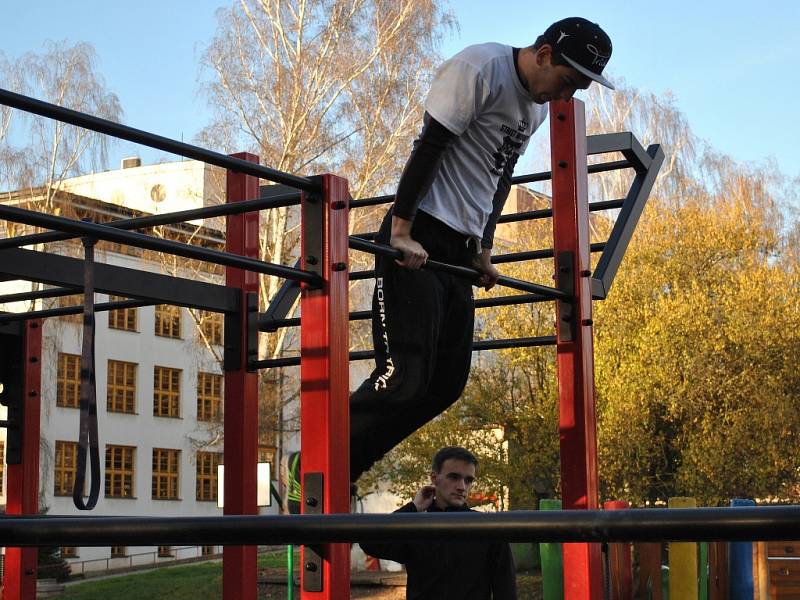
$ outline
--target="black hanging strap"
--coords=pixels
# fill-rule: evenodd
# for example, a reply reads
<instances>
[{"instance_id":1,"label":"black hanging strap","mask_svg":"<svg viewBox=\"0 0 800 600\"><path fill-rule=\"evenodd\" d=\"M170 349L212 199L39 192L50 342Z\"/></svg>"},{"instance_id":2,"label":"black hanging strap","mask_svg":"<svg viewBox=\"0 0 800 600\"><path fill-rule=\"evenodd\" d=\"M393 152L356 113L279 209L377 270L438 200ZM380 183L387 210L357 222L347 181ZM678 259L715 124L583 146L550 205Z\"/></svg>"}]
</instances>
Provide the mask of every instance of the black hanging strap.
<instances>
[{"instance_id":1,"label":"black hanging strap","mask_svg":"<svg viewBox=\"0 0 800 600\"><path fill-rule=\"evenodd\" d=\"M94 246L97 240L82 238L85 252L84 269L84 311L80 382L80 425L78 445L77 466L73 490L73 501L78 510L91 510L96 506L100 488L100 469L95 372L95 325L94 302ZM90 454L91 476L91 483L88 501L84 502L83 495L85 479L87 448Z\"/></svg>"}]
</instances>

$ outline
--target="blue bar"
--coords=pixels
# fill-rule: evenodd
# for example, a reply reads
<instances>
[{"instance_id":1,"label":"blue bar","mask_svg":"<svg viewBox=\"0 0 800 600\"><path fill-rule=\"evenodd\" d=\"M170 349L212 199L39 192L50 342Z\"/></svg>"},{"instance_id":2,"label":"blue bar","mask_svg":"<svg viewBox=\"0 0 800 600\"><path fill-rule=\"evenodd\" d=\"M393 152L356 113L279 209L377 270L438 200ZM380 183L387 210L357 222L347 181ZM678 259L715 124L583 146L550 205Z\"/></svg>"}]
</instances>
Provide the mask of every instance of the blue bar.
<instances>
[{"instance_id":1,"label":"blue bar","mask_svg":"<svg viewBox=\"0 0 800 600\"><path fill-rule=\"evenodd\" d=\"M752 542L729 542L729 574L730 600L754 600L753 562L752 555ZM755 505L754 500L734 498L731 502L731 507L750 507Z\"/></svg>"}]
</instances>

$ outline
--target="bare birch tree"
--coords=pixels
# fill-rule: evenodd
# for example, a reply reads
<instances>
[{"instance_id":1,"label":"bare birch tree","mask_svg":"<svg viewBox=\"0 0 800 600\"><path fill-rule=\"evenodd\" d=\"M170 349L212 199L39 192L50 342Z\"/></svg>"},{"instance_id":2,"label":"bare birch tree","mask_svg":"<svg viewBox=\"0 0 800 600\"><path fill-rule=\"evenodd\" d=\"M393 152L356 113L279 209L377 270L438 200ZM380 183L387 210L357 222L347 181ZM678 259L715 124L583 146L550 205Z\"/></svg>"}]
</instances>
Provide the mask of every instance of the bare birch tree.
<instances>
[{"instance_id":1,"label":"bare birch tree","mask_svg":"<svg viewBox=\"0 0 800 600\"><path fill-rule=\"evenodd\" d=\"M440 36L453 21L437 0L242 0L218 12L218 30L205 52L204 63L209 76L205 88L215 118L199 137L205 145L230 151L246 150L259 155L262 163L285 172L306 175L331 172L347 177L353 198L392 192L417 131L424 91L440 58L436 52ZM261 253L262 259L291 265L298 256L299 234L297 209L285 208L262 213ZM261 407L266 419L273 423L280 421L285 399L297 394L275 370L263 373L263 396L273 404ZM287 329L261 338L260 356L276 357L295 344ZM361 231L376 226L375 210L351 214L351 228ZM262 276L260 294L263 308L274 295L283 281ZM371 262L371 258L358 258L360 266Z\"/></svg>"},{"instance_id":2,"label":"bare birch tree","mask_svg":"<svg viewBox=\"0 0 800 600\"><path fill-rule=\"evenodd\" d=\"M62 181L68 177L80 175L106 166L108 146L114 139L88 130L19 111L4 112L0 120L0 158L3 162L6 190L29 189L37 210L52 212L54 198L59 193ZM108 91L102 78L96 71L97 58L93 47L87 43L48 42L43 53L28 53L13 62L4 59L0 60L0 86L54 104L115 121L121 121L122 108L116 95Z\"/></svg>"}]
</instances>

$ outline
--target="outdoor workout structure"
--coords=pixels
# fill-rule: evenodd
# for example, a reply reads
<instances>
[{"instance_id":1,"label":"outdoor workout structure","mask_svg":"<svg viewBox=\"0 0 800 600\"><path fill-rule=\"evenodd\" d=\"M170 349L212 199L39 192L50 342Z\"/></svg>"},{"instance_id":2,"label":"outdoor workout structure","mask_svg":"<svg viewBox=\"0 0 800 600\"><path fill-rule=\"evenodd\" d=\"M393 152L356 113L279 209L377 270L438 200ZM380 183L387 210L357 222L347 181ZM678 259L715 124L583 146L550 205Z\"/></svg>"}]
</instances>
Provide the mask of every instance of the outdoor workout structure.
<instances>
[{"instance_id":1,"label":"outdoor workout structure","mask_svg":"<svg viewBox=\"0 0 800 600\"><path fill-rule=\"evenodd\" d=\"M224 516L201 518L38 516L41 319L70 309L1 315L2 359L15 367L3 393L9 409L7 515L0 520L0 545L6 546L5 600L29 600L35 598L36 546L223 545L223 598L254 600L257 594L256 544L302 544L302 597L309 600L349 598L350 542L389 540L504 540L512 542L563 542L564 598L599 600L603 595L601 543L620 541L697 541L791 539L800 535L800 507L657 510L599 510L593 363L592 299L605 299L665 155L657 144L644 149L630 132L586 137L583 103L577 100L551 103L552 171L514 178L514 183L552 180L552 208L504 216L500 222L553 218L553 248L493 257L493 262L554 258L555 288L504 277L497 283L525 293L477 301L477 307L555 300L557 319L554 336L475 342L474 350L547 345L556 345L559 396L562 510L441 514L349 514L349 361L371 357L371 353L349 353L348 320L370 318L368 313L349 313L348 280L371 276L348 271L348 249L398 256L400 252L348 233L348 210L391 201L392 197L352 200L345 179L331 174L303 178L261 166L253 154L224 155L2 90L1 104L227 169L227 204L97 225L0 204L0 218L53 231L0 241L0 278L44 283L60 288L49 295L85 293L84 322L93 323L93 311L147 304L168 304L224 313ZM257 369L299 364L301 380L302 515L257 516ZM226 266L226 286L104 264L93 263L91 240L106 240ZM296 268L258 260L259 210L300 204L301 256ZM226 252L156 238L130 230L226 214ZM258 331L298 325L286 316L293 294L300 293L300 357L292 359L258 360ZM588 203L588 173L633 168L632 188L623 200ZM83 457L97 453L96 407L82 396L80 446ZM21 248L32 243L83 237L86 260ZM607 243L589 244L589 211L620 209ZM262 315L257 308L258 275L278 275L289 282ZM82 381L93 379L92 344L84 340ZM587 166L587 155L621 152L623 160ZM261 178L293 190L271 197L258 186ZM425 268L442 269L475 279L475 270L430 262ZM131 299L93 306L93 290ZM593 271L590 258L591 251L603 251ZM99 468L94 467L92 484L99 487Z\"/></svg>"}]
</instances>

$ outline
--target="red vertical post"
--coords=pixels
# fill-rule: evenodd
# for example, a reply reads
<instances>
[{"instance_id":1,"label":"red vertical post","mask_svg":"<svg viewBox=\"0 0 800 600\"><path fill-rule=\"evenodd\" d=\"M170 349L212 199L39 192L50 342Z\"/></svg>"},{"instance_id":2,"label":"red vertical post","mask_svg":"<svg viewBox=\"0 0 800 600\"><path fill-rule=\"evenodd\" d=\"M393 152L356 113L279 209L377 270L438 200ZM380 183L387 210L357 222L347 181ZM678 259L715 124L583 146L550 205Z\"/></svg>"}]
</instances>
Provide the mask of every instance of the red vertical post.
<instances>
[{"instance_id":1,"label":"red vertical post","mask_svg":"<svg viewBox=\"0 0 800 600\"><path fill-rule=\"evenodd\" d=\"M575 304L559 302L557 313L557 362L559 405L562 509L598 509L598 491L591 295L587 158L584 103L574 99L567 102L559 101L550 103L554 244L556 264L556 278L561 286L573 288ZM600 600L602 592L601 554L599 544L563 544L564 595L566 600Z\"/></svg>"},{"instance_id":2,"label":"red vertical post","mask_svg":"<svg viewBox=\"0 0 800 600\"><path fill-rule=\"evenodd\" d=\"M611 598L618 600L633 600L633 592L632 549L630 543L626 542L619 543L609 543L608 552ZM630 508L628 502L620 500L613 500L604 502L603 508L607 510L624 510Z\"/></svg>"},{"instance_id":3,"label":"red vertical post","mask_svg":"<svg viewBox=\"0 0 800 600\"><path fill-rule=\"evenodd\" d=\"M24 357L23 388L22 459L21 464L8 464L7 469L7 482L6 515L37 515L39 511L38 500L39 470L41 365L42 347L42 320L28 320L23 327L23 353ZM3 582L3 600L34 600L36 596L37 566L37 548L6 548Z\"/></svg>"},{"instance_id":4,"label":"red vertical post","mask_svg":"<svg viewBox=\"0 0 800 600\"><path fill-rule=\"evenodd\" d=\"M240 352L238 368L225 370L224 409L224 515L257 515L258 373L247 373L247 292L258 293L258 274L253 272L226 267L226 286L241 289L240 324L237 331L231 331L226 327L225 335L238 335ZM223 599L228 600L257 600L257 548L253 546L225 546L223 554ZM258 259L259 245L259 213L251 211L227 217L226 238L226 252ZM258 177L227 171L227 203L257 198L259 194ZM260 157L247 153L237 153L233 157L257 163Z\"/></svg>"},{"instance_id":5,"label":"red vertical post","mask_svg":"<svg viewBox=\"0 0 800 600\"><path fill-rule=\"evenodd\" d=\"M349 361L348 246L348 187L346 179L327 174L315 179L322 185L321 193L304 193L302 199L302 246L303 268L320 274L320 285L301 284L301 421L303 513L349 513ZM349 597L350 545L339 543L303 548L302 600L338 600Z\"/></svg>"}]
</instances>

